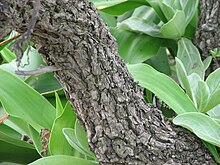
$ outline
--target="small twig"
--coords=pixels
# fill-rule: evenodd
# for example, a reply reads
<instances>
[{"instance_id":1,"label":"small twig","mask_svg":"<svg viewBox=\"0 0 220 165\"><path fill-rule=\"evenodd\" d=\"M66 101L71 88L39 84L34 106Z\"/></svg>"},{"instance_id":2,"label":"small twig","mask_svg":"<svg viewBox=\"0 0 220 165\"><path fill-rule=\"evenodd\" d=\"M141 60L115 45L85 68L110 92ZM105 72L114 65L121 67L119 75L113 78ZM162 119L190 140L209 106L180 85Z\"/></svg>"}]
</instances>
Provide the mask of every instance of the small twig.
<instances>
[{"instance_id":1,"label":"small twig","mask_svg":"<svg viewBox=\"0 0 220 165\"><path fill-rule=\"evenodd\" d=\"M40 0L35 0L34 7L30 22L28 26L28 28L26 32L22 35L21 34L21 39L16 43L15 44L15 49L19 50L18 51L17 58L18 63L17 64L19 67L21 62L23 52L21 46L22 48L22 44L23 46L25 42L31 38L31 34L32 34L37 21L39 15L40 5ZM28 52L27 53L28 55Z\"/></svg>"},{"instance_id":2,"label":"small twig","mask_svg":"<svg viewBox=\"0 0 220 165\"><path fill-rule=\"evenodd\" d=\"M17 35L11 38L7 39L0 43L0 46L6 45L7 44L13 40L18 38L22 35L20 34Z\"/></svg>"},{"instance_id":3,"label":"small twig","mask_svg":"<svg viewBox=\"0 0 220 165\"><path fill-rule=\"evenodd\" d=\"M25 76L29 76L34 75L41 74L49 72L52 72L57 71L62 69L60 68L58 68L54 66L42 66L38 68L33 70L27 71L23 71L19 70L15 71L15 74Z\"/></svg>"},{"instance_id":4,"label":"small twig","mask_svg":"<svg viewBox=\"0 0 220 165\"><path fill-rule=\"evenodd\" d=\"M0 118L0 124L3 124L5 120L7 120L10 116L11 115L5 114L1 117Z\"/></svg>"}]
</instances>

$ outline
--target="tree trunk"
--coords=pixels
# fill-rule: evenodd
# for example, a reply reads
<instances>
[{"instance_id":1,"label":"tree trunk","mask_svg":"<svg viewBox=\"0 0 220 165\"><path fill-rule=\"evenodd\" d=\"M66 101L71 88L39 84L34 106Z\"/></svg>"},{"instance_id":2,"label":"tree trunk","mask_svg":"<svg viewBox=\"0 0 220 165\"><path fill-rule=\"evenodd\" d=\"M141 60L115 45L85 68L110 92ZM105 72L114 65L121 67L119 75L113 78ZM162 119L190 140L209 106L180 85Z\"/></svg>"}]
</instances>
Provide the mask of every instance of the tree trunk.
<instances>
[{"instance_id":1,"label":"tree trunk","mask_svg":"<svg viewBox=\"0 0 220 165\"><path fill-rule=\"evenodd\" d=\"M201 12L200 17L199 26L197 30L196 38L195 42L198 47L200 48L203 59L207 58L211 53L209 52L217 47L219 51L220 49L220 1L218 0L200 0L201 8ZM220 60L219 58L215 58L207 71L208 72L207 74L211 73L213 71L220 66Z\"/></svg>"},{"instance_id":2,"label":"tree trunk","mask_svg":"<svg viewBox=\"0 0 220 165\"><path fill-rule=\"evenodd\" d=\"M41 1L41 7L39 16L39 20L36 25L32 36L34 41L42 45L40 50L48 65L53 65L62 69L56 72L56 76L62 85L68 98L75 110L87 133L90 147L95 154L100 164L128 164L133 165L158 164L199 164L216 164L199 139L185 129L173 126L170 122L165 119L159 110L145 103L141 92L138 87L129 74L125 64L119 56L115 40L111 35L106 25L101 19L93 5L84 0L65 1L57 0ZM0 35L3 35L4 29L15 29L21 32L25 31L31 15L33 6L25 0L11 0L1 9L1 4L2 0L0 0L0 12L4 26L0 27Z\"/></svg>"}]
</instances>

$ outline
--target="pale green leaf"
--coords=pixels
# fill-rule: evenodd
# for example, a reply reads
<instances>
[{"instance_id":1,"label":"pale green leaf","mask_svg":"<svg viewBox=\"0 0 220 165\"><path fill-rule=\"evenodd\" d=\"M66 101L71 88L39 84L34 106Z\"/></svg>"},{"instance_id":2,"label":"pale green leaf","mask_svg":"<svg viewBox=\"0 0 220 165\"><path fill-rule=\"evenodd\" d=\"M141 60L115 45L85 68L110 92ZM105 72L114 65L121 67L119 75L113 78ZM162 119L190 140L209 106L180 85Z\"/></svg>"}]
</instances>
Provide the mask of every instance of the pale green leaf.
<instances>
[{"instance_id":1,"label":"pale green leaf","mask_svg":"<svg viewBox=\"0 0 220 165\"><path fill-rule=\"evenodd\" d=\"M219 89L215 91L210 97L208 101L207 105L204 109L204 112L207 112L211 109L220 104L220 98L219 100L220 96L220 89Z\"/></svg>"},{"instance_id":2,"label":"pale green leaf","mask_svg":"<svg viewBox=\"0 0 220 165\"><path fill-rule=\"evenodd\" d=\"M137 64L133 65L127 65L128 69L135 81L139 82L139 85L151 91L156 95L178 114L181 114L187 112L195 112L197 111L194 105L190 99L178 85L176 82L169 77L164 74L160 73L150 66L146 64Z\"/></svg>"},{"instance_id":3,"label":"pale green leaf","mask_svg":"<svg viewBox=\"0 0 220 165\"><path fill-rule=\"evenodd\" d=\"M28 164L31 165L71 165L69 164L76 165L98 165L98 162L93 161L89 160L87 160L76 157L64 155L54 155L56 156L51 156L42 158L35 161L35 162Z\"/></svg>"},{"instance_id":4,"label":"pale green leaf","mask_svg":"<svg viewBox=\"0 0 220 165\"><path fill-rule=\"evenodd\" d=\"M80 124L78 120L75 122L75 130L74 128L75 132L75 135L79 145L80 145L80 146L87 154L88 155L93 158L95 158L95 155L91 152L89 148L88 141L86 133L83 128Z\"/></svg>"},{"instance_id":5,"label":"pale green leaf","mask_svg":"<svg viewBox=\"0 0 220 165\"><path fill-rule=\"evenodd\" d=\"M220 88L220 68L217 69L213 72L207 77L206 82L209 87L211 93L213 93Z\"/></svg>"},{"instance_id":6,"label":"pale green leaf","mask_svg":"<svg viewBox=\"0 0 220 165\"><path fill-rule=\"evenodd\" d=\"M176 69L178 80L183 88L185 89L186 93L191 99L192 100L193 100L193 96L189 81L187 75L185 68L182 62L176 57L175 59L176 61Z\"/></svg>"},{"instance_id":7,"label":"pale green leaf","mask_svg":"<svg viewBox=\"0 0 220 165\"><path fill-rule=\"evenodd\" d=\"M204 69L204 65L202 61L198 50L193 44L191 41L185 38L182 38L182 39L178 41L178 48L177 57L180 59L184 66L186 70L188 76L189 75L193 73L197 73L200 76L203 81L204 77L204 73L205 71Z\"/></svg>"},{"instance_id":8,"label":"pale green leaf","mask_svg":"<svg viewBox=\"0 0 220 165\"><path fill-rule=\"evenodd\" d=\"M177 11L171 20L165 24L161 27L160 31L164 37L172 39L179 39L184 34L186 26L185 25L185 15L183 11Z\"/></svg>"},{"instance_id":9,"label":"pale green leaf","mask_svg":"<svg viewBox=\"0 0 220 165\"><path fill-rule=\"evenodd\" d=\"M205 141L210 143L216 146L220 147L220 125L208 116L202 113L196 112L188 112L190 113L185 113L177 116L177 117L174 118L173 123L177 125L179 125L188 129L194 133L200 138Z\"/></svg>"}]
</instances>

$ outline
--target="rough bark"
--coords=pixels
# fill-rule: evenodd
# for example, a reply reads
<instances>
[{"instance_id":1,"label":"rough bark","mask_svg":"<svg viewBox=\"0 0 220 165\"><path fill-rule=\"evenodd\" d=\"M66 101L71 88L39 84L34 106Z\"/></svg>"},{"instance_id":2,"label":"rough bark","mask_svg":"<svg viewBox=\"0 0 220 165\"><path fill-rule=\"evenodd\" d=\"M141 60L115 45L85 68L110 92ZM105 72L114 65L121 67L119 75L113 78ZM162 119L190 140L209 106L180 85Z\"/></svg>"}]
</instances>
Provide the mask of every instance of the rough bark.
<instances>
[{"instance_id":1,"label":"rough bark","mask_svg":"<svg viewBox=\"0 0 220 165\"><path fill-rule=\"evenodd\" d=\"M42 45L41 50L46 63L62 69L56 72L56 76L62 85L66 93L67 97L70 101L76 112L78 117L85 127L87 134L91 150L95 153L100 164L129 164L133 165L158 164L215 164L214 160L209 154L199 139L184 129L174 126L164 118L160 111L153 107L145 103L142 94L137 85L132 79L126 68L124 61L119 56L114 38L111 35L106 25L100 18L93 5L84 0L65 1L57 0L42 1L39 17L39 20L36 24L33 36L34 41ZM24 0L10 0L7 5L8 7L0 14L4 15L4 27L7 26L7 29L15 29L23 33L29 22L32 10L32 5ZM3 34L3 30L0 25L0 34Z\"/></svg>"},{"instance_id":2,"label":"rough bark","mask_svg":"<svg viewBox=\"0 0 220 165\"><path fill-rule=\"evenodd\" d=\"M195 44L200 48L202 55L203 59L210 55L210 51L214 49L214 48L218 48L219 51L220 49L220 1L218 0L200 0L201 7L201 11L199 25L197 30ZM220 66L220 59L218 58L214 59L211 65L208 70L208 74L213 71Z\"/></svg>"}]
</instances>

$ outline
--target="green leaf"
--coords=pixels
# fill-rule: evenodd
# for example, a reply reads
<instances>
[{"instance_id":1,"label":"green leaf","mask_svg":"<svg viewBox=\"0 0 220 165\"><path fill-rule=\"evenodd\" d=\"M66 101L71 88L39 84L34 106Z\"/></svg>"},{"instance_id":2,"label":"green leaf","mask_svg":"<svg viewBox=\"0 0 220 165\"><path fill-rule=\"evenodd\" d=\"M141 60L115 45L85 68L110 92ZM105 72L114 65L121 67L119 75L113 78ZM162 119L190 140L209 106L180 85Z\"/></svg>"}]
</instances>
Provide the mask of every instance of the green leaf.
<instances>
[{"instance_id":1,"label":"green leaf","mask_svg":"<svg viewBox=\"0 0 220 165\"><path fill-rule=\"evenodd\" d=\"M204 109L206 106L209 100L210 93L209 89L207 85L204 81L199 81L198 84L198 88L196 90L195 97L197 104L197 108L199 112L205 112Z\"/></svg>"},{"instance_id":2,"label":"green leaf","mask_svg":"<svg viewBox=\"0 0 220 165\"><path fill-rule=\"evenodd\" d=\"M56 106L56 120L58 118L63 114L64 110L62 103L58 94L56 93L55 92Z\"/></svg>"},{"instance_id":3,"label":"green leaf","mask_svg":"<svg viewBox=\"0 0 220 165\"><path fill-rule=\"evenodd\" d=\"M28 164L31 165L62 165L60 164L65 165L71 165L69 164L76 165L98 165L98 162L93 161L89 160L87 160L71 156L63 155L54 155L56 156L51 156L42 158L35 161L35 162Z\"/></svg>"},{"instance_id":4,"label":"green leaf","mask_svg":"<svg viewBox=\"0 0 220 165\"><path fill-rule=\"evenodd\" d=\"M175 10L171 7L168 5L164 3L161 4L161 9L163 12L165 16L168 21L172 19L175 14Z\"/></svg>"},{"instance_id":5,"label":"green leaf","mask_svg":"<svg viewBox=\"0 0 220 165\"><path fill-rule=\"evenodd\" d=\"M83 128L80 124L78 120L75 122L75 130L74 128L75 132L75 135L78 142L79 145L80 143L80 146L87 154L88 155L93 158L95 158L95 154L94 156L93 152L91 152L89 148L88 141L86 133Z\"/></svg>"},{"instance_id":6,"label":"green leaf","mask_svg":"<svg viewBox=\"0 0 220 165\"><path fill-rule=\"evenodd\" d=\"M204 77L204 72L205 72L203 63L200 56L198 49L195 47L191 41L185 38L180 38L182 39L178 41L178 48L177 57L180 59L184 66L186 70L187 75L189 75L193 73L197 73L201 78L203 81Z\"/></svg>"},{"instance_id":7,"label":"green leaf","mask_svg":"<svg viewBox=\"0 0 220 165\"><path fill-rule=\"evenodd\" d=\"M204 69L205 70L207 70L211 63L212 59L212 58L213 57L209 56L203 61Z\"/></svg>"},{"instance_id":8,"label":"green leaf","mask_svg":"<svg viewBox=\"0 0 220 165\"><path fill-rule=\"evenodd\" d=\"M6 135L15 139L20 140L22 136L20 136L22 135L10 127L4 124L0 124L0 132Z\"/></svg>"},{"instance_id":9,"label":"green leaf","mask_svg":"<svg viewBox=\"0 0 220 165\"><path fill-rule=\"evenodd\" d=\"M151 37L143 34L139 34L135 33L125 30L118 28L120 29L111 29L112 34L113 34L117 41L119 49L119 52L121 56L126 62L131 64L144 62L145 61L153 56L157 53L159 49L161 44L161 40L156 38ZM150 42L151 44L148 43Z\"/></svg>"},{"instance_id":10,"label":"green leaf","mask_svg":"<svg viewBox=\"0 0 220 165\"><path fill-rule=\"evenodd\" d=\"M12 52L6 47L0 51L1 54L3 58L4 58L6 62L10 62L17 57L16 56L13 52Z\"/></svg>"},{"instance_id":11,"label":"green leaf","mask_svg":"<svg viewBox=\"0 0 220 165\"><path fill-rule=\"evenodd\" d=\"M171 75L170 65L168 59L166 49L167 48L161 47L158 51L156 55L153 57L149 59L150 63L150 65L158 71L163 73L167 75Z\"/></svg>"},{"instance_id":12,"label":"green leaf","mask_svg":"<svg viewBox=\"0 0 220 165\"><path fill-rule=\"evenodd\" d=\"M188 112L190 113L185 113L177 116L177 117L174 118L173 122L175 125L179 125L183 127L188 129L194 133L200 138L205 141L217 146L220 147L220 125L209 117L209 116L206 115L198 112Z\"/></svg>"},{"instance_id":13,"label":"green leaf","mask_svg":"<svg viewBox=\"0 0 220 165\"><path fill-rule=\"evenodd\" d=\"M39 154L39 155L44 156L42 155L41 155L41 151L43 147L42 144L41 140L40 133L35 130L30 124L28 127L29 128L30 136L31 140L32 140L35 147L35 148Z\"/></svg>"},{"instance_id":14,"label":"green leaf","mask_svg":"<svg viewBox=\"0 0 220 165\"><path fill-rule=\"evenodd\" d=\"M193 100L193 96L189 81L187 75L185 68L182 62L176 57L175 59L176 61L176 69L178 80L183 88L185 89L186 93L191 99L192 100Z\"/></svg>"},{"instance_id":15,"label":"green leaf","mask_svg":"<svg viewBox=\"0 0 220 165\"><path fill-rule=\"evenodd\" d=\"M81 147L79 143L78 145L78 142L76 138L74 129L70 128L63 128L62 130L65 137L69 144L76 150L81 153L85 155L87 155L87 154Z\"/></svg>"},{"instance_id":16,"label":"green leaf","mask_svg":"<svg viewBox=\"0 0 220 165\"><path fill-rule=\"evenodd\" d=\"M74 150L69 144L66 140L66 139L62 131L63 128L71 128L73 127L76 120L76 117L71 106L69 102L68 102L65 107L63 112L59 117L58 116L54 122L53 127L51 133L49 145L49 150L52 156L53 155L74 155Z\"/></svg>"},{"instance_id":17,"label":"green leaf","mask_svg":"<svg viewBox=\"0 0 220 165\"><path fill-rule=\"evenodd\" d=\"M157 71L150 66L145 64L137 64L133 65L127 65L128 69L135 81L139 82L139 85L151 91L167 104L170 107L178 114L181 114L187 112L195 112L197 111L194 105L190 99L178 85L176 82L169 77Z\"/></svg>"},{"instance_id":18,"label":"green leaf","mask_svg":"<svg viewBox=\"0 0 220 165\"><path fill-rule=\"evenodd\" d=\"M194 103L197 107L197 101L195 96L197 92L198 86L199 81L202 81L201 77L197 74L195 73L190 74L192 75L187 76L190 86L192 92L193 100Z\"/></svg>"},{"instance_id":19,"label":"green leaf","mask_svg":"<svg viewBox=\"0 0 220 165\"><path fill-rule=\"evenodd\" d=\"M12 162L22 164L26 164L31 162L39 158L40 157L34 148L30 148L22 145L16 145L16 143L22 144L26 143L27 144L26 142L18 141L18 140L13 142L15 143L11 143L4 141L3 142L0 138L0 160L3 161L8 162Z\"/></svg>"},{"instance_id":20,"label":"green leaf","mask_svg":"<svg viewBox=\"0 0 220 165\"><path fill-rule=\"evenodd\" d=\"M46 94L56 91L61 90L62 88L60 84L54 76L54 74L52 73L46 73L38 75L33 75L29 77L25 80L25 82L37 91L42 94Z\"/></svg>"},{"instance_id":21,"label":"green leaf","mask_svg":"<svg viewBox=\"0 0 220 165\"><path fill-rule=\"evenodd\" d=\"M160 32L160 27L154 23L148 20L147 20L140 18L134 17L130 17L132 18L127 19L117 25L119 26L117 27L131 31L148 35L153 37L164 38L164 37ZM152 41L151 43L153 43Z\"/></svg>"},{"instance_id":22,"label":"green leaf","mask_svg":"<svg viewBox=\"0 0 220 165\"><path fill-rule=\"evenodd\" d=\"M182 7L184 11L185 15L185 24L188 25L192 19L196 12L198 7L199 1L200 0L188 0L186 1L179 1L182 3Z\"/></svg>"},{"instance_id":23,"label":"green leaf","mask_svg":"<svg viewBox=\"0 0 220 165\"><path fill-rule=\"evenodd\" d=\"M137 8L136 8L132 14L131 17L138 18L140 18L144 20L149 20L149 22L154 22L152 23L158 24L160 21L161 23L161 21L157 14L153 8L148 6L141 6Z\"/></svg>"},{"instance_id":24,"label":"green leaf","mask_svg":"<svg viewBox=\"0 0 220 165\"><path fill-rule=\"evenodd\" d=\"M150 5L155 11L160 18L163 22L167 22L166 18L165 18L164 14L161 9L160 7L161 1L162 0L148 0L148 2Z\"/></svg>"},{"instance_id":25,"label":"green leaf","mask_svg":"<svg viewBox=\"0 0 220 165\"><path fill-rule=\"evenodd\" d=\"M184 35L185 29L186 28L185 23L185 15L183 11L177 11L171 20L165 24L161 27L160 31L164 37L172 39L178 39L182 36Z\"/></svg>"},{"instance_id":26,"label":"green leaf","mask_svg":"<svg viewBox=\"0 0 220 165\"><path fill-rule=\"evenodd\" d=\"M53 106L43 97L38 93L28 86L21 80L13 75L1 69L0 70L0 99L4 108L6 112L12 116L20 118L24 120L37 130L40 131L40 129L44 128L51 129L52 127L53 120L55 119L55 110Z\"/></svg>"},{"instance_id":27,"label":"green leaf","mask_svg":"<svg viewBox=\"0 0 220 165\"><path fill-rule=\"evenodd\" d=\"M126 12L130 10L138 7L144 5L149 5L149 3L145 0L118 0L104 1L90 0L90 1L94 3L98 10L100 10L109 14L114 15L116 16L121 15Z\"/></svg>"},{"instance_id":28,"label":"green leaf","mask_svg":"<svg viewBox=\"0 0 220 165\"><path fill-rule=\"evenodd\" d=\"M213 93L220 88L220 68L217 69L213 72L207 77L206 82L209 87L211 93Z\"/></svg>"},{"instance_id":29,"label":"green leaf","mask_svg":"<svg viewBox=\"0 0 220 165\"><path fill-rule=\"evenodd\" d=\"M116 27L117 23L116 18L113 16L109 14L105 13L101 11L99 11L99 13L103 20L107 23L108 27Z\"/></svg>"},{"instance_id":30,"label":"green leaf","mask_svg":"<svg viewBox=\"0 0 220 165\"><path fill-rule=\"evenodd\" d=\"M83 146L85 145L84 140L83 144L80 139L81 138L86 139L84 138L86 137L84 134L78 133L78 130L77 133L74 129L68 128L63 128L63 132L67 140L71 146L79 152L85 155L90 157L91 158L96 159L96 158L92 152L88 150L88 145L87 143L87 147ZM85 137L84 137L82 136L85 136ZM87 139L86 140L87 142Z\"/></svg>"},{"instance_id":31,"label":"green leaf","mask_svg":"<svg viewBox=\"0 0 220 165\"><path fill-rule=\"evenodd\" d=\"M208 101L207 105L204 109L204 112L207 112L211 109L220 104L220 98L219 100L220 96L220 89L219 89L215 91L210 97Z\"/></svg>"},{"instance_id":32,"label":"green leaf","mask_svg":"<svg viewBox=\"0 0 220 165\"><path fill-rule=\"evenodd\" d=\"M220 105L217 106L208 111L207 114L214 120L220 124Z\"/></svg>"}]
</instances>

